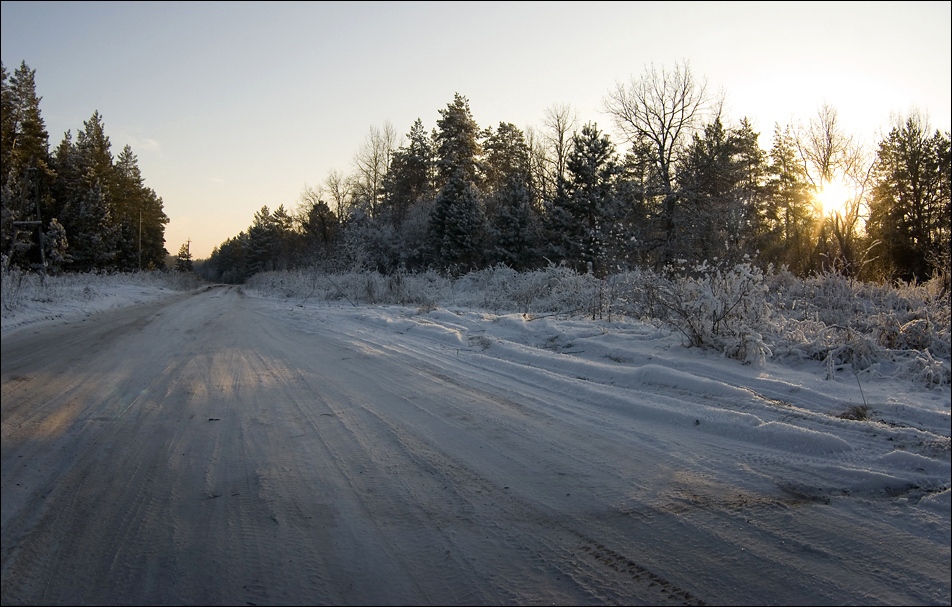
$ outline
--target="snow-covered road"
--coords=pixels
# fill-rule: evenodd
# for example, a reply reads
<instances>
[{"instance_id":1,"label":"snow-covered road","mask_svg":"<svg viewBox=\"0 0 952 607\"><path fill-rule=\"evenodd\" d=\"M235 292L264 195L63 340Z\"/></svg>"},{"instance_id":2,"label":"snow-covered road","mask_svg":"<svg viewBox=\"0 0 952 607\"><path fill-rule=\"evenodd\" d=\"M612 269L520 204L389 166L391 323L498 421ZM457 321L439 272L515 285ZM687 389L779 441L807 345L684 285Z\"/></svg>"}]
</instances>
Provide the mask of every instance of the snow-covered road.
<instances>
[{"instance_id":1,"label":"snow-covered road","mask_svg":"<svg viewBox=\"0 0 952 607\"><path fill-rule=\"evenodd\" d=\"M222 287L102 314L80 322L12 331L2 341L2 604L948 604L950 599L949 502L922 493L949 478L948 438L893 402L894 425L857 422L828 414L850 404L785 375L781 380L728 360L665 350L671 346L648 328L586 338L533 342L530 333L547 321L504 317L483 324L446 310L403 311L283 305Z\"/></svg>"}]
</instances>

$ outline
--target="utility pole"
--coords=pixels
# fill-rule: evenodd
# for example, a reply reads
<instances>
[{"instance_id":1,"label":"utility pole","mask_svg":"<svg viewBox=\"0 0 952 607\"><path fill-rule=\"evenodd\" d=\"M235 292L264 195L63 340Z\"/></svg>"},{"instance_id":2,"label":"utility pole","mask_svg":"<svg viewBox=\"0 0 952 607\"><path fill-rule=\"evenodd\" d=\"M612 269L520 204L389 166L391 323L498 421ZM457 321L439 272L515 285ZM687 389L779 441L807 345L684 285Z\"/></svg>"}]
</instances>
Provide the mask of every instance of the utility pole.
<instances>
[{"instance_id":1,"label":"utility pole","mask_svg":"<svg viewBox=\"0 0 952 607\"><path fill-rule=\"evenodd\" d=\"M15 226L24 225L37 226L39 237L38 235L41 263L41 281L45 283L46 273L45 248L43 234L43 227L41 215L39 189L39 183L34 183L32 177L35 167L29 167L26 172L31 176L29 180L34 187L35 208L37 217L37 221L15 221L11 223ZM14 234L14 244L16 240L16 234Z\"/></svg>"}]
</instances>

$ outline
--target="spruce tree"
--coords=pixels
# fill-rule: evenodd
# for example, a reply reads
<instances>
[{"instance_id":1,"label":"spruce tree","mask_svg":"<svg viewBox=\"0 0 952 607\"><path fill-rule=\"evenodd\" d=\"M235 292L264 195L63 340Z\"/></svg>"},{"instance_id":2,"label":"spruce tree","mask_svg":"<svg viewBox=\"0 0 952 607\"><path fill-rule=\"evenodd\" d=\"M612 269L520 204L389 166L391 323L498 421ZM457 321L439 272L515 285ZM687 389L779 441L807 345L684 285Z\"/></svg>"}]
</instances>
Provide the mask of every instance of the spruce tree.
<instances>
[{"instance_id":1,"label":"spruce tree","mask_svg":"<svg viewBox=\"0 0 952 607\"><path fill-rule=\"evenodd\" d=\"M419 118L412 125L408 138L408 143L395 151L389 169L383 181L384 197L384 214L388 215L393 225L400 228L413 206L435 198L434 171L434 156L433 141L425 130Z\"/></svg>"},{"instance_id":2,"label":"spruce tree","mask_svg":"<svg viewBox=\"0 0 952 607\"><path fill-rule=\"evenodd\" d=\"M510 123L501 122L497 130L486 129L482 146L484 153L481 164L485 194L485 212L490 225L488 263L503 263L518 270L537 266L542 257L540 223L537 202L532 195L534 191L530 161L530 151L523 132Z\"/></svg>"},{"instance_id":3,"label":"spruce tree","mask_svg":"<svg viewBox=\"0 0 952 607\"><path fill-rule=\"evenodd\" d=\"M459 168L437 195L430 223L430 231L432 258L437 267L456 275L480 268L484 264L487 232L487 222L479 197L479 192L468 178L464 168Z\"/></svg>"},{"instance_id":4,"label":"spruce tree","mask_svg":"<svg viewBox=\"0 0 952 607\"><path fill-rule=\"evenodd\" d=\"M116 159L114 169L114 178L112 192L113 207L118 231L117 250L117 267L122 270L161 268L168 253L165 248L164 229L169 220L163 210L162 201L151 188L146 187L138 165L138 160L128 144Z\"/></svg>"},{"instance_id":5,"label":"spruce tree","mask_svg":"<svg viewBox=\"0 0 952 607\"><path fill-rule=\"evenodd\" d=\"M617 207L614 191L615 179L619 171L615 149L608 136L599 131L595 123L585 125L572 139L572 147L567 160L568 180L564 205L571 222L563 228L566 232L567 260L581 271L591 270L602 275L607 269L607 259Z\"/></svg>"},{"instance_id":6,"label":"spruce tree","mask_svg":"<svg viewBox=\"0 0 952 607\"><path fill-rule=\"evenodd\" d=\"M738 262L751 252L750 248L754 240L764 167L763 155L757 143L757 135L745 120L736 128L726 128L717 117L700 134L696 134L678 164L677 181L682 200L674 216L679 228L677 236L671 243L672 251L679 257L693 263L704 261Z\"/></svg>"},{"instance_id":7,"label":"spruce tree","mask_svg":"<svg viewBox=\"0 0 952 607\"><path fill-rule=\"evenodd\" d=\"M48 229L51 203L50 188L54 175L50 165L48 136L39 106L41 99L36 93L35 72L24 61L10 78L3 69L2 102L3 106L2 137L2 212L0 216L0 250L7 258L7 263L13 262L24 267L38 267L42 258L39 247L42 232Z\"/></svg>"},{"instance_id":8,"label":"spruce tree","mask_svg":"<svg viewBox=\"0 0 952 607\"><path fill-rule=\"evenodd\" d=\"M789 127L783 129L776 124L772 146L769 152L765 178L765 195L764 204L760 206L760 215L758 223L757 249L762 263L773 263L779 267L785 266L797 276L804 276L815 269L811 257L813 245L812 240L816 227L817 218L810 192L811 188L802 161L797 153L796 144Z\"/></svg>"},{"instance_id":9,"label":"spruce tree","mask_svg":"<svg viewBox=\"0 0 952 607\"><path fill-rule=\"evenodd\" d=\"M192 257L190 251L189 243L181 244L176 260L175 270L181 272L190 272L194 271Z\"/></svg>"},{"instance_id":10,"label":"spruce tree","mask_svg":"<svg viewBox=\"0 0 952 607\"><path fill-rule=\"evenodd\" d=\"M453 102L440 111L441 118L437 123L438 129L435 136L436 148L436 165L439 187L443 186L458 172L462 172L463 178L479 186L479 178L477 164L481 151L478 140L479 129L471 113L468 100L456 92Z\"/></svg>"},{"instance_id":11,"label":"spruce tree","mask_svg":"<svg viewBox=\"0 0 952 607\"><path fill-rule=\"evenodd\" d=\"M109 139L105 134L101 118L97 111L88 121L84 122L84 130L79 132L76 142L72 142L71 134L67 132L63 141L57 149L54 162L58 174L54 187L59 221L66 230L73 262L71 268L78 271L117 269L117 245L119 237L112 198L115 187L115 177Z\"/></svg>"},{"instance_id":12,"label":"spruce tree","mask_svg":"<svg viewBox=\"0 0 952 607\"><path fill-rule=\"evenodd\" d=\"M876 242L878 272L882 278L910 281L926 279L949 270L952 206L950 199L950 183L952 179L949 132L929 134L923 119L913 116L893 128L880 143L873 175L874 182L867 231Z\"/></svg>"}]
</instances>

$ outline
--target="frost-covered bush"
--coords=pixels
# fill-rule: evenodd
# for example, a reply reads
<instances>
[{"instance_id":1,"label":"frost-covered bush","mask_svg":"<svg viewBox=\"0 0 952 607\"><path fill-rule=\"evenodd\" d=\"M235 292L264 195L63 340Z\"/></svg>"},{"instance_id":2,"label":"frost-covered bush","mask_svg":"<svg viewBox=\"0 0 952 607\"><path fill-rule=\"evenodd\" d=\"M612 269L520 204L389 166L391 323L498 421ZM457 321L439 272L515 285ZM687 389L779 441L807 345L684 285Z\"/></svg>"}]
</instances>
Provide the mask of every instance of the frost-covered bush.
<instances>
[{"instance_id":1,"label":"frost-covered bush","mask_svg":"<svg viewBox=\"0 0 952 607\"><path fill-rule=\"evenodd\" d=\"M15 310L19 308L22 302L25 293L35 291L32 285L39 284L39 275L26 272L16 267L12 267L2 272L2 289L0 299L4 310Z\"/></svg>"},{"instance_id":2,"label":"frost-covered bush","mask_svg":"<svg viewBox=\"0 0 952 607\"><path fill-rule=\"evenodd\" d=\"M365 304L413 305L430 306L437 302L446 301L452 289L450 280L434 272L412 272L400 271L387 275L372 271L355 271L331 273L315 268L298 270L257 273L245 283L245 287L267 297L292 298L308 301L342 301L355 306Z\"/></svg>"},{"instance_id":3,"label":"frost-covered bush","mask_svg":"<svg viewBox=\"0 0 952 607\"><path fill-rule=\"evenodd\" d=\"M785 271L763 270L749 262L733 265L704 263L690 268L669 268L664 272L636 270L600 278L559 265L522 273L501 265L451 278L436 272L395 272L388 275L363 271L329 273L315 269L257 274L245 285L265 296L315 301L347 302L352 305L413 305L429 310L441 306L479 308L497 313L554 314L600 319L625 317L666 325L683 334L688 345L712 348L747 364L763 365L768 358L814 360L824 364L828 378L846 368L852 372L906 377L928 386L950 385L950 305L940 283L886 285L865 283L831 273L801 279Z\"/></svg>"},{"instance_id":4,"label":"frost-covered bush","mask_svg":"<svg viewBox=\"0 0 952 607\"><path fill-rule=\"evenodd\" d=\"M544 269L522 272L501 265L463 275L453 282L454 305L482 308L496 312L520 312L524 314L541 314L548 313L572 315L591 312L601 283L592 274L582 274L566 266L552 264Z\"/></svg>"},{"instance_id":5,"label":"frost-covered bush","mask_svg":"<svg viewBox=\"0 0 952 607\"><path fill-rule=\"evenodd\" d=\"M195 274L180 272L156 271L145 271L130 273L68 273L46 276L33 272L28 272L15 268L2 270L2 306L5 311L16 311L31 302L46 303L68 301L89 301L97 297L106 289L125 286L136 286L162 288L180 291L196 289L201 285L201 281Z\"/></svg>"},{"instance_id":6,"label":"frost-covered bush","mask_svg":"<svg viewBox=\"0 0 952 607\"><path fill-rule=\"evenodd\" d=\"M244 286L266 297L289 298L316 301L346 301L353 305L416 305L425 307L446 306L475 307L497 312L546 313L569 314L590 313L601 284L593 275L579 273L568 267L554 265L538 271L522 272L500 265L451 278L436 272L413 272L399 271L386 275L372 271L328 273L318 269L259 273L249 279Z\"/></svg>"},{"instance_id":7,"label":"frost-covered bush","mask_svg":"<svg viewBox=\"0 0 952 607\"><path fill-rule=\"evenodd\" d=\"M768 302L768 288L764 271L747 261L731 266L711 264L704 262L690 268L678 267L667 268L662 274L646 271L628 274L627 300L629 313L642 317L656 318L668 324L684 335L690 346L715 348L729 356L753 364L763 364L771 353L763 335L770 331L771 307Z\"/></svg>"},{"instance_id":8,"label":"frost-covered bush","mask_svg":"<svg viewBox=\"0 0 952 607\"><path fill-rule=\"evenodd\" d=\"M944 386L950 384L950 301L939 279L919 284L904 283L893 285L862 282L832 273L819 275L804 279L794 279L782 272L771 278L770 300L775 311L775 333L772 337L774 354L782 357L808 358L827 362L827 376L832 378L836 370L848 366L855 372L880 373L907 377L928 386Z\"/></svg>"}]
</instances>

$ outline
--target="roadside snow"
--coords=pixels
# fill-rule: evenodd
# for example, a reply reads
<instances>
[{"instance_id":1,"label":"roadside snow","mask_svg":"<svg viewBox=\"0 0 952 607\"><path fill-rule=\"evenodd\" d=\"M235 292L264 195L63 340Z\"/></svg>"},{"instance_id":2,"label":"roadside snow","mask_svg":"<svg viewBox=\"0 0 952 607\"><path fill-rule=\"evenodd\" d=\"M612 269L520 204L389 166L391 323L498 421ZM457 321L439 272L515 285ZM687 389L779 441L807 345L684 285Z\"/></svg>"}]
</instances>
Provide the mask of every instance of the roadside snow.
<instances>
[{"instance_id":1,"label":"roadside snow","mask_svg":"<svg viewBox=\"0 0 952 607\"><path fill-rule=\"evenodd\" d=\"M591 525L662 545L672 531L684 557L711 561L695 568L712 577L695 583L736 598L738 590L721 588L717 571L728 566L736 583L795 565L814 600L844 596L888 603L900 587L906 600L948 603L952 467L950 448L952 396L948 385L931 386L906 377L854 372L851 365L787 356L750 365L712 349L684 347L684 335L663 325L627 319L597 320L572 314L517 313L435 301L422 305L373 305L276 295L245 287L240 325L262 321L258 339L268 342L263 360L292 361L293 368L255 369L241 389L258 432L270 432L272 419L254 403L268 402L270 383L300 396L300 415L312 415L314 393L301 387L314 373L307 368L312 352L339 349L341 367L327 366L340 382L319 385L374 401L351 411L320 413L373 435L373 453L397 454L412 437L414 456L442 454L449 471L463 491L470 475L506 492L492 498L562 512L562 487L554 491L552 471L532 458L561 458L559 465L579 476L578 491L598 492L597 502L626 517L645 509L673 514L636 530L591 516ZM49 322L73 322L100 311L151 301L185 291L129 279L76 278L76 284L41 290L21 289L16 308L3 310L3 334ZM460 384L481 396L465 406L441 401L438 390ZM389 473L383 458L380 469L350 470L350 478L369 483L371 474L381 474L367 490L371 502ZM929 571L889 572L913 552L928 555ZM232 320L215 329L216 353L242 333ZM396 475L394 482L415 499L432 488L422 481ZM499 556L458 539L494 572ZM827 595L831 577L856 567L864 570ZM394 375L393 368L424 371L429 383ZM485 517L503 517L507 503L486 503ZM377 437L371 429L392 417L393 428ZM742 556L723 557L724 545L736 547ZM763 558L756 567L729 560ZM217 422L226 418L215 410L206 419ZM196 406L219 402L207 394ZM922 587L907 588L909 581L922 578ZM309 468L321 461L308 451ZM883 557L866 572L868 558ZM381 489L380 497L388 507L390 495ZM164 320L149 323L156 332Z\"/></svg>"},{"instance_id":2,"label":"roadside snow","mask_svg":"<svg viewBox=\"0 0 952 607\"><path fill-rule=\"evenodd\" d=\"M732 442L744 457L774 462L792 470L801 490L818 499L855 494L878 496L932 509L945 507L945 530L950 526L950 388L925 388L900 380L884 379L868 382L845 370L826 380L826 363L805 360L796 364L769 361L762 367L749 366L712 351L684 347L678 334L640 322L598 321L534 317L521 314L491 314L478 310L461 308L425 310L396 306L357 307L346 304L296 304L262 298L304 331L316 326L330 326L354 340L369 341L382 349L468 368L470 373L481 372L487 385L502 376L530 384L557 386L562 393L612 409L623 409L643 420L666 429L675 445L686 442L685 434L707 435ZM867 420L844 419L844 414L863 405L872 410Z\"/></svg>"},{"instance_id":3,"label":"roadside snow","mask_svg":"<svg viewBox=\"0 0 952 607\"><path fill-rule=\"evenodd\" d=\"M502 376L542 385L558 385L564 394L599 400L603 407L621 408L679 434L685 432L709 434L736 442L738 449L771 461L812 461L815 494L879 493L937 510L945 516L944 526L948 530L950 513L950 435L952 399L948 385L930 388L893 378L861 379L847 367L830 376L826 362L770 360L763 366L747 365L710 350L684 347L682 337L674 331L638 321L595 321L564 316L496 313L465 307L356 306L340 302L306 302L265 298L252 289L244 289L305 330L330 323L336 331L420 358L451 360L453 365L465 364L482 373L487 384ZM41 284L20 285L15 308L2 310L2 332L52 322L73 322L101 312L168 297L199 286L161 272L130 275L76 275ZM860 421L845 418L856 410L866 410L868 418ZM806 480L811 472L800 470Z\"/></svg>"},{"instance_id":4,"label":"roadside snow","mask_svg":"<svg viewBox=\"0 0 952 607\"><path fill-rule=\"evenodd\" d=\"M154 301L200 287L195 277L159 272L142 272L134 274L70 274L42 279L36 274L27 274L13 271L3 275L3 298L1 335L20 327L60 322L73 322L101 312Z\"/></svg>"}]
</instances>

